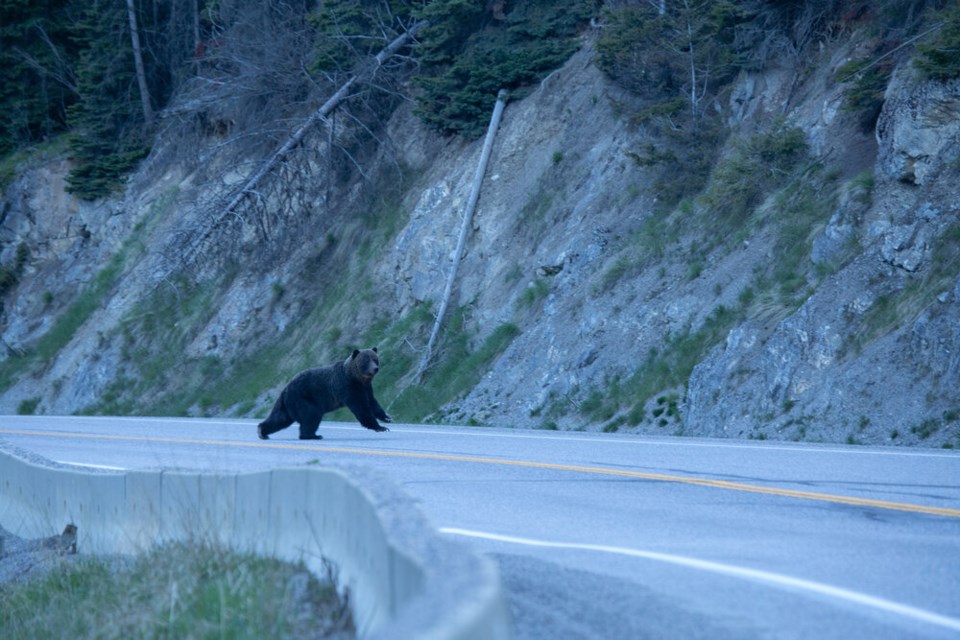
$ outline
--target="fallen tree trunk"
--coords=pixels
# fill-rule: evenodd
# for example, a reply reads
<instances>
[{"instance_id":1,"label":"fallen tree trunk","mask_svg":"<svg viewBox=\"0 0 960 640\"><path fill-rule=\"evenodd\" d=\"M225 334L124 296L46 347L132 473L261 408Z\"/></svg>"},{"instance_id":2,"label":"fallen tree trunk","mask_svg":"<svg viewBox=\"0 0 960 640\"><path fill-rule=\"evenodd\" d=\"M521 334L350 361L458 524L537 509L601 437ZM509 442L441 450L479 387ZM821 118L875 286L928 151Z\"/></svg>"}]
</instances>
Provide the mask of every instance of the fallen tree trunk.
<instances>
[{"instance_id":1,"label":"fallen tree trunk","mask_svg":"<svg viewBox=\"0 0 960 640\"><path fill-rule=\"evenodd\" d=\"M420 381L432 358L433 348L444 318L452 293L467 236L478 200L482 183L496 133L506 101L506 91L501 89L498 94L496 104L491 118L472 187L464 214L451 268L435 321L416 374L415 379Z\"/></svg>"}]
</instances>

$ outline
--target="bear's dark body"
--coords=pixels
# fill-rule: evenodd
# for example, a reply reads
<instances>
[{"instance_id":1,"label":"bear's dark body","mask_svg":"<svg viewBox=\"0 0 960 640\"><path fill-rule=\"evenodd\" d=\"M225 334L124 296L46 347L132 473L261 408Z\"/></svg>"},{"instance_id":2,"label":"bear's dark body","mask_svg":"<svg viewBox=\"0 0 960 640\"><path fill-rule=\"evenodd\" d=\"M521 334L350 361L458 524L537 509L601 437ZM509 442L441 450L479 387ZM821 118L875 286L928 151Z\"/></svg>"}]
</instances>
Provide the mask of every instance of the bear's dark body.
<instances>
[{"instance_id":1,"label":"bear's dark body","mask_svg":"<svg viewBox=\"0 0 960 640\"><path fill-rule=\"evenodd\" d=\"M389 430L378 423L378 419L390 423L392 419L379 404L373 395L372 380L379 370L378 350L374 349L356 350L346 360L330 365L301 372L288 383L281 393L268 417L258 425L258 436L262 439L269 439L269 435L287 427L295 422L299 423L300 439L322 439L317 430L324 414L346 406L364 427L380 432Z\"/></svg>"}]
</instances>

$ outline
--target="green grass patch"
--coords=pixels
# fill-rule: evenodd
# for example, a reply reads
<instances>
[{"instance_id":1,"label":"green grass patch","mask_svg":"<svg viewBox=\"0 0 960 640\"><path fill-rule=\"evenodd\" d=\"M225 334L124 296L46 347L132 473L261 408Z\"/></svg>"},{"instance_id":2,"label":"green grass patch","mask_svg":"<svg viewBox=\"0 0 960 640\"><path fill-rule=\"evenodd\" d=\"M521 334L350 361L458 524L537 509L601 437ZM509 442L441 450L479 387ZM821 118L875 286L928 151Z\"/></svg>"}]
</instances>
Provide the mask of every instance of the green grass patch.
<instances>
[{"instance_id":1,"label":"green grass patch","mask_svg":"<svg viewBox=\"0 0 960 640\"><path fill-rule=\"evenodd\" d=\"M51 362L70 341L78 330L103 303L121 275L126 261L126 252L122 251L113 256L106 267L102 269L91 284L80 293L75 301L56 320L53 325L36 343L33 347L23 354L9 358L0 369L0 391L8 389L23 372L37 365L45 365Z\"/></svg>"},{"instance_id":2,"label":"green grass patch","mask_svg":"<svg viewBox=\"0 0 960 640\"><path fill-rule=\"evenodd\" d=\"M20 584L0 586L0 627L8 638L96 638L105 640L135 638L334 638L343 639L356 637L346 602L340 598L329 576L321 582L305 566L231 551L205 544L167 544L129 561L111 561L94 558L63 564L45 576Z\"/></svg>"},{"instance_id":3,"label":"green grass patch","mask_svg":"<svg viewBox=\"0 0 960 640\"><path fill-rule=\"evenodd\" d=\"M645 217L641 225L631 236L627 247L600 276L599 281L594 288L594 294L599 295L612 290L621 280L634 276L663 259L667 252L667 247L679 239L680 233L677 225L668 221L666 217L655 214ZM678 215L689 214L689 212L681 211Z\"/></svg>"},{"instance_id":4,"label":"green grass patch","mask_svg":"<svg viewBox=\"0 0 960 640\"><path fill-rule=\"evenodd\" d=\"M519 327L509 322L499 326L475 349L470 348L470 337L465 328L462 309L451 314L435 361L425 374L422 382L412 384L403 389L391 404L390 410L405 421L429 421L431 416L442 406L454 400L476 385L492 363L512 342L520 333Z\"/></svg>"},{"instance_id":5,"label":"green grass patch","mask_svg":"<svg viewBox=\"0 0 960 640\"><path fill-rule=\"evenodd\" d=\"M720 159L714 167L707 188L700 198L701 204L711 211L716 220L731 229L739 227L748 220L756 206L762 202L764 196L784 184L793 172L807 156L808 148L803 131L797 127L791 127L784 121L778 121L770 130L734 142L730 153Z\"/></svg>"},{"instance_id":6,"label":"green grass patch","mask_svg":"<svg viewBox=\"0 0 960 640\"><path fill-rule=\"evenodd\" d=\"M693 369L713 346L723 339L734 325L742 319L742 311L719 305L696 332L688 330L669 340L662 349L652 351L634 373L624 380L610 378L599 388L591 390L580 406L580 413L594 422L607 422L620 413L624 411L626 424L634 427L646 418L645 404L659 392L686 384ZM658 398L657 407L653 412L653 419L663 427L672 422L680 422L679 404L680 400L678 394L670 393Z\"/></svg>"},{"instance_id":7,"label":"green grass patch","mask_svg":"<svg viewBox=\"0 0 960 640\"><path fill-rule=\"evenodd\" d=\"M533 307L547 296L549 292L549 286L543 278L539 278L525 288L517 301L517 306L521 309L529 309Z\"/></svg>"}]
</instances>

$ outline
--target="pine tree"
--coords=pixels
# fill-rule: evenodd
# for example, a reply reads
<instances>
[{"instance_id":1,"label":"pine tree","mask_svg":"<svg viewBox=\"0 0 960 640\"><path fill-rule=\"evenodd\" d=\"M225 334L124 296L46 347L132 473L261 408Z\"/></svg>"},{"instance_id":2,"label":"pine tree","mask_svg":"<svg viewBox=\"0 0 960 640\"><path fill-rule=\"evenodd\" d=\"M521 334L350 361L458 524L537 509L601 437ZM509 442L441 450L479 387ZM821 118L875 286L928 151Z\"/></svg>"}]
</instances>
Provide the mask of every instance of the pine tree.
<instances>
[{"instance_id":1,"label":"pine tree","mask_svg":"<svg viewBox=\"0 0 960 640\"><path fill-rule=\"evenodd\" d=\"M0 114L0 154L10 152L18 147L36 142L63 130L66 125L66 109L76 98L71 62L73 53L67 31L70 0L0 0Z\"/></svg>"},{"instance_id":2,"label":"pine tree","mask_svg":"<svg viewBox=\"0 0 960 640\"><path fill-rule=\"evenodd\" d=\"M69 119L72 129L70 147L74 167L68 178L69 190L82 198L93 199L106 195L121 185L123 177L148 151L130 41L126 6L123 0L91 0L74 32L80 51L77 73L81 100L69 109Z\"/></svg>"}]
</instances>

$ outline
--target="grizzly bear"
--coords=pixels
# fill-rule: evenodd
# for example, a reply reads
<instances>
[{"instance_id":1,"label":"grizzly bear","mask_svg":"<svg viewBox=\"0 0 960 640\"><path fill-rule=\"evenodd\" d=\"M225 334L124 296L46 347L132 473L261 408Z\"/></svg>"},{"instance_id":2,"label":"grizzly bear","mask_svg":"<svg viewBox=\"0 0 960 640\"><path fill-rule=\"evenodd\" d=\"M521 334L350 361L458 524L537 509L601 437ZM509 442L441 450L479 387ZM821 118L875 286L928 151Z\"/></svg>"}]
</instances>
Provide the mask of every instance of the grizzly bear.
<instances>
[{"instance_id":1,"label":"grizzly bear","mask_svg":"<svg viewBox=\"0 0 960 640\"><path fill-rule=\"evenodd\" d=\"M372 381L379 370L379 359L377 347L371 349L355 350L346 360L330 365L301 372L288 383L281 393L268 417L257 426L259 439L269 439L269 435L288 427L294 422L299 423L300 439L305 440L323 439L316 432L324 414L342 407L346 406L364 427L378 432L389 431L377 422L377 418L389 424L392 420L373 396Z\"/></svg>"}]
</instances>

